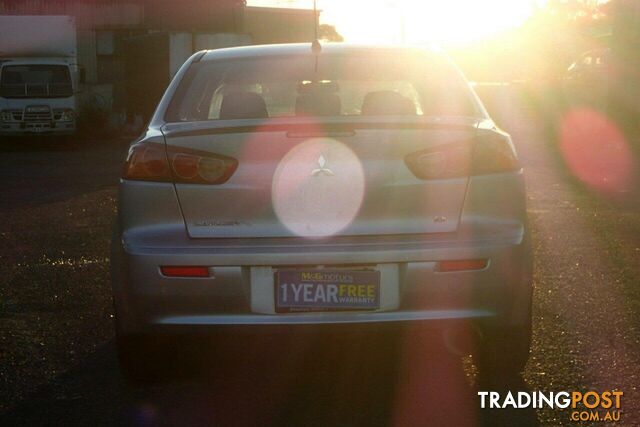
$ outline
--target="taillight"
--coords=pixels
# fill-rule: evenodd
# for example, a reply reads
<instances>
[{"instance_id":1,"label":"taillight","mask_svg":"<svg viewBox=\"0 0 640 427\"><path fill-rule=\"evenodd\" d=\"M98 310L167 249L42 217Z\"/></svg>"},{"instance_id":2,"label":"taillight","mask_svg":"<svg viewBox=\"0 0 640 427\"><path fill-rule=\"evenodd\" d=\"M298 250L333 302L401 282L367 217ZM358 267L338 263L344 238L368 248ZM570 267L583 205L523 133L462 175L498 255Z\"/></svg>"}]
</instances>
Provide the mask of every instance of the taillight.
<instances>
[{"instance_id":1,"label":"taillight","mask_svg":"<svg viewBox=\"0 0 640 427\"><path fill-rule=\"evenodd\" d=\"M429 148L409 155L405 157L405 162L414 175L422 180L455 178L473 175L481 175L519 170L520 166L516 156L515 151L509 137L503 134L492 131L480 131L475 139L471 141L446 144Z\"/></svg>"},{"instance_id":2,"label":"taillight","mask_svg":"<svg viewBox=\"0 0 640 427\"><path fill-rule=\"evenodd\" d=\"M474 270L481 270L487 267L489 261L485 259L469 259L467 260L452 260L440 261L438 264L437 271L440 272L469 271Z\"/></svg>"},{"instance_id":3,"label":"taillight","mask_svg":"<svg viewBox=\"0 0 640 427\"><path fill-rule=\"evenodd\" d=\"M140 143L130 147L126 161L123 174L123 178L133 180L156 181L163 181L170 182L173 178L168 163L165 145L153 143Z\"/></svg>"},{"instance_id":4,"label":"taillight","mask_svg":"<svg viewBox=\"0 0 640 427\"><path fill-rule=\"evenodd\" d=\"M516 153L510 138L508 135L503 134L492 131L479 131L474 144L472 159L471 175L482 175L495 173L508 172L520 170L521 167L516 156Z\"/></svg>"},{"instance_id":5,"label":"taillight","mask_svg":"<svg viewBox=\"0 0 640 427\"><path fill-rule=\"evenodd\" d=\"M202 266L161 266L160 270L163 275L167 277L209 277L210 275L208 267Z\"/></svg>"},{"instance_id":6,"label":"taillight","mask_svg":"<svg viewBox=\"0 0 640 427\"><path fill-rule=\"evenodd\" d=\"M131 146L126 160L123 178L132 180L155 181L200 184L222 184L230 178L237 168L238 164L237 160L226 156L184 148L170 146L166 147L162 144L154 143L141 143Z\"/></svg>"},{"instance_id":7,"label":"taillight","mask_svg":"<svg viewBox=\"0 0 640 427\"><path fill-rule=\"evenodd\" d=\"M409 168L418 178L427 180L432 179L442 179L462 177L469 175L471 160L471 144L467 142L462 142L432 147L409 155L405 157L405 162Z\"/></svg>"}]
</instances>

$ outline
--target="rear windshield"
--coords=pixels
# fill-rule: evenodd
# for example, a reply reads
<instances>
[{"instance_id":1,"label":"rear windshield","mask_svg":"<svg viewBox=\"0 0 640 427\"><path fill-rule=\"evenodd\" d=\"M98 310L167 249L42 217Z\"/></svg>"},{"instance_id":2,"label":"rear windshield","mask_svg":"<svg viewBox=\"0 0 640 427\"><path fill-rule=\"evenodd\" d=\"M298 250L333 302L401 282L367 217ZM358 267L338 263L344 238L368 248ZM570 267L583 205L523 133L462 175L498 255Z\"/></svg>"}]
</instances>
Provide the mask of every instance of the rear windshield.
<instances>
[{"instance_id":1,"label":"rear windshield","mask_svg":"<svg viewBox=\"0 0 640 427\"><path fill-rule=\"evenodd\" d=\"M11 98L34 97L67 97L73 95L72 85L68 66L62 65L28 64L26 65L5 65L0 76L0 96Z\"/></svg>"},{"instance_id":2,"label":"rear windshield","mask_svg":"<svg viewBox=\"0 0 640 427\"><path fill-rule=\"evenodd\" d=\"M205 61L193 64L181 82L169 106L165 118L169 122L303 116L373 116L388 115L411 116L478 116L479 112L468 86L458 71L447 62L438 58L434 59L383 55L379 56L345 56L320 54L317 63L313 55L306 56Z\"/></svg>"}]
</instances>

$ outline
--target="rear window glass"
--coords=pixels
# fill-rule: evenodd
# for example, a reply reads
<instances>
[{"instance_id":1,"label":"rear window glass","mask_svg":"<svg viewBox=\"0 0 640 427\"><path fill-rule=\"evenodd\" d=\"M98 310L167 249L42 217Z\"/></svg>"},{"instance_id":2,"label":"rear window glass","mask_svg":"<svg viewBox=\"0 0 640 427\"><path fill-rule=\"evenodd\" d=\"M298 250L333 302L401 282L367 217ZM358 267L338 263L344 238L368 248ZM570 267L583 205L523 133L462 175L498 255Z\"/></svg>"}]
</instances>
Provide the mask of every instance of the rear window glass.
<instances>
[{"instance_id":1,"label":"rear window glass","mask_svg":"<svg viewBox=\"0 0 640 427\"><path fill-rule=\"evenodd\" d=\"M437 58L380 55L382 56L362 56L319 55L318 60L311 54L306 56L203 61L192 65L180 84L169 106L165 118L168 122L303 116L369 116L390 115L413 116L478 116L478 110L467 84L458 71L447 62Z\"/></svg>"}]
</instances>

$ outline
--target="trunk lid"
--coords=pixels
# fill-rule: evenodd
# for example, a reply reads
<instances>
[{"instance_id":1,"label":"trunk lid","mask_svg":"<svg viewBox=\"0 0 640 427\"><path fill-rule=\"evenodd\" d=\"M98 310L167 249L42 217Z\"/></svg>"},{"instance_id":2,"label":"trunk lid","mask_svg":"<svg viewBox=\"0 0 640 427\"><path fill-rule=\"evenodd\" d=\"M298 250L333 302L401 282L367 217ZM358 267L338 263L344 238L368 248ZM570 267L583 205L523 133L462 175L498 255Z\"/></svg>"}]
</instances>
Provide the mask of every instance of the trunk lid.
<instances>
[{"instance_id":1,"label":"trunk lid","mask_svg":"<svg viewBox=\"0 0 640 427\"><path fill-rule=\"evenodd\" d=\"M225 127L215 122L172 124L163 129L168 146L192 149L238 159L238 168L228 181L219 185L175 184L189 236L195 238L292 237L296 236L315 237L437 233L456 232L469 177L421 180L414 175L405 162L407 155L436 147L445 147L474 139L477 123L470 119L457 119L452 121L351 123L347 122L319 123L288 123L276 120L257 124L253 120L243 126Z\"/></svg>"}]
</instances>

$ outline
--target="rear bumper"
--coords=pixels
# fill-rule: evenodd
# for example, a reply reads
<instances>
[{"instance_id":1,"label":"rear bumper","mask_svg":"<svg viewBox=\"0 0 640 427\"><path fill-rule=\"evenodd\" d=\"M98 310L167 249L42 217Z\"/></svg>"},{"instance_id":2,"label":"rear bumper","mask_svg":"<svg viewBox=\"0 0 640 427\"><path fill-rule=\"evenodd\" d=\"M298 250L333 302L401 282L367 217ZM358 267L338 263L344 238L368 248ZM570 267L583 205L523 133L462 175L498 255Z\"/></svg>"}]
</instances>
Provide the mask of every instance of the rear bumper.
<instances>
[{"instance_id":1,"label":"rear bumper","mask_svg":"<svg viewBox=\"0 0 640 427\"><path fill-rule=\"evenodd\" d=\"M531 285L529 277L530 249L522 230L510 236L488 240L462 241L455 237L403 240L395 243L313 244L294 243L290 244L230 245L179 247L135 246L118 234L114 240L112 264L114 292L119 328L125 333L138 333L152 331L190 331L229 326L297 326L410 322L431 322L468 319L514 326L527 322L530 315ZM289 266L344 265L368 264L383 272L381 310L369 312L328 312L275 314L273 271ZM162 265L204 265L210 267L214 278L171 278L163 276L158 267ZM441 273L436 270L439 260L487 258L490 264L482 270Z\"/></svg>"}]
</instances>

